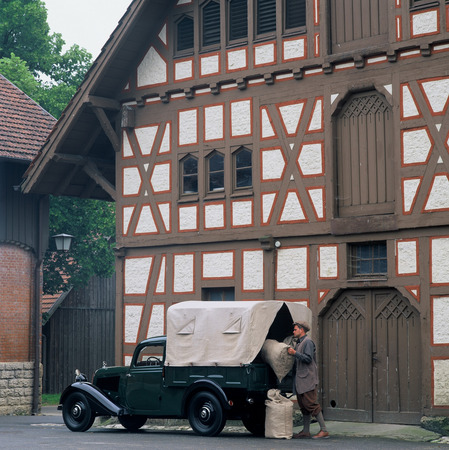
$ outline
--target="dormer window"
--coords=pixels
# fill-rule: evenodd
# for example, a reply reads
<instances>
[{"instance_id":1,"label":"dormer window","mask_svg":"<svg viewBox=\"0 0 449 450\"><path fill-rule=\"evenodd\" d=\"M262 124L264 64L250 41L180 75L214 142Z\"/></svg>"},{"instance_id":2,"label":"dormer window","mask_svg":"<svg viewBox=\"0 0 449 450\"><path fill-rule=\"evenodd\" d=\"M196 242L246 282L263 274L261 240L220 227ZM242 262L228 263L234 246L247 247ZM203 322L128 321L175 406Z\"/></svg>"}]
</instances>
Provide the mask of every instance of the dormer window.
<instances>
[{"instance_id":1,"label":"dormer window","mask_svg":"<svg viewBox=\"0 0 449 450\"><path fill-rule=\"evenodd\" d=\"M220 44L220 6L219 2L215 1L210 1L203 6L202 11L202 46L208 46L216 44Z\"/></svg>"},{"instance_id":2,"label":"dormer window","mask_svg":"<svg viewBox=\"0 0 449 450\"><path fill-rule=\"evenodd\" d=\"M193 18L188 16L184 16L177 24L177 51L179 52L189 50L193 50L194 44L194 25Z\"/></svg>"}]
</instances>

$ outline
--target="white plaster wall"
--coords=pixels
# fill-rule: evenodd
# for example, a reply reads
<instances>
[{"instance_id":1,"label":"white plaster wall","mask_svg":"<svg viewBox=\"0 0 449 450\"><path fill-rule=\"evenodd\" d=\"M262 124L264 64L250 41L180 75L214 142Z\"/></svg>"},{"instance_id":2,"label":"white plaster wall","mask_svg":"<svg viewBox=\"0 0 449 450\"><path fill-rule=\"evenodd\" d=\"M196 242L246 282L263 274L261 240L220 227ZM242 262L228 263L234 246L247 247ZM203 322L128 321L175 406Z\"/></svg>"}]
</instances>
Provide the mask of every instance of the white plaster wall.
<instances>
[{"instance_id":1,"label":"white plaster wall","mask_svg":"<svg viewBox=\"0 0 449 450\"><path fill-rule=\"evenodd\" d=\"M254 47L254 56L255 66L270 64L275 62L275 48L273 43L269 43L271 44L261 45Z\"/></svg>"},{"instance_id":2,"label":"white plaster wall","mask_svg":"<svg viewBox=\"0 0 449 450\"><path fill-rule=\"evenodd\" d=\"M281 179L285 165L283 154L281 149L274 149L270 150L262 150L262 180L276 180Z\"/></svg>"},{"instance_id":3,"label":"white plaster wall","mask_svg":"<svg viewBox=\"0 0 449 450\"><path fill-rule=\"evenodd\" d=\"M157 233L158 231L153 215L150 205L146 205L142 207L141 213L136 227L135 233L138 234L153 233Z\"/></svg>"},{"instance_id":4,"label":"white plaster wall","mask_svg":"<svg viewBox=\"0 0 449 450\"><path fill-rule=\"evenodd\" d=\"M154 142L159 128L158 124L153 126L149 126L140 128L135 128L135 134L138 141L141 152L144 157L151 154L154 144Z\"/></svg>"},{"instance_id":5,"label":"white plaster wall","mask_svg":"<svg viewBox=\"0 0 449 450\"><path fill-rule=\"evenodd\" d=\"M177 81L185 79L188 79L193 77L193 60L184 60L186 61L175 62L175 80Z\"/></svg>"},{"instance_id":6,"label":"white plaster wall","mask_svg":"<svg viewBox=\"0 0 449 450\"><path fill-rule=\"evenodd\" d=\"M137 167L128 167L123 169L123 195L127 196L130 195L138 195L141 185L141 181L142 182L139 170Z\"/></svg>"},{"instance_id":7,"label":"white plaster wall","mask_svg":"<svg viewBox=\"0 0 449 450\"><path fill-rule=\"evenodd\" d=\"M220 61L219 56L217 53L216 55L212 55L203 57L201 57L201 76L205 76L215 74L219 72L220 68Z\"/></svg>"},{"instance_id":8,"label":"white plaster wall","mask_svg":"<svg viewBox=\"0 0 449 450\"><path fill-rule=\"evenodd\" d=\"M163 42L164 45L167 45L168 41L167 40L167 24L164 24L161 30L158 35L159 39Z\"/></svg>"},{"instance_id":9,"label":"white plaster wall","mask_svg":"<svg viewBox=\"0 0 449 450\"><path fill-rule=\"evenodd\" d=\"M283 59L286 61L295 59L299 59L305 57L305 38L300 38L296 39L287 40L283 42Z\"/></svg>"},{"instance_id":10,"label":"white plaster wall","mask_svg":"<svg viewBox=\"0 0 449 450\"><path fill-rule=\"evenodd\" d=\"M409 274L413 274L417 273L417 241L397 241L397 273L401 275Z\"/></svg>"},{"instance_id":11,"label":"white plaster wall","mask_svg":"<svg viewBox=\"0 0 449 450\"><path fill-rule=\"evenodd\" d=\"M242 69L246 68L247 64L247 50L246 48L244 49L235 50L233 51L229 51L227 54L227 69L230 71L235 70Z\"/></svg>"},{"instance_id":12,"label":"white plaster wall","mask_svg":"<svg viewBox=\"0 0 449 450\"><path fill-rule=\"evenodd\" d=\"M129 139L127 132L124 129L122 133L123 151L123 157L133 157L134 155L134 153L131 145Z\"/></svg>"},{"instance_id":13,"label":"white plaster wall","mask_svg":"<svg viewBox=\"0 0 449 450\"><path fill-rule=\"evenodd\" d=\"M308 129L308 131L313 131L322 130L323 128L323 119L322 100L318 99L315 104L310 123Z\"/></svg>"},{"instance_id":14,"label":"white plaster wall","mask_svg":"<svg viewBox=\"0 0 449 450\"><path fill-rule=\"evenodd\" d=\"M269 193L267 194L263 194L262 197L262 211L263 223L267 223L268 220L270 216L274 203L275 197L276 199L276 194L274 193Z\"/></svg>"},{"instance_id":15,"label":"white plaster wall","mask_svg":"<svg viewBox=\"0 0 449 450\"><path fill-rule=\"evenodd\" d=\"M434 113L439 113L443 112L447 102L449 94L449 78L444 78L446 79L435 80L424 82L422 84L423 89Z\"/></svg>"},{"instance_id":16,"label":"white plaster wall","mask_svg":"<svg viewBox=\"0 0 449 450\"><path fill-rule=\"evenodd\" d=\"M418 116L419 115L419 111L417 107L413 97L408 86L403 84L402 89L402 101L403 117L405 118Z\"/></svg>"},{"instance_id":17,"label":"white plaster wall","mask_svg":"<svg viewBox=\"0 0 449 450\"><path fill-rule=\"evenodd\" d=\"M415 130L405 131L402 136L403 140L403 160L404 164L410 164L423 163L427 160L432 144L426 129L417 129Z\"/></svg>"},{"instance_id":18,"label":"white plaster wall","mask_svg":"<svg viewBox=\"0 0 449 450\"><path fill-rule=\"evenodd\" d=\"M150 47L150 48L137 69L137 87L147 86L165 83L167 82L167 65L162 56L158 53L154 47Z\"/></svg>"},{"instance_id":19,"label":"white plaster wall","mask_svg":"<svg viewBox=\"0 0 449 450\"><path fill-rule=\"evenodd\" d=\"M170 207L170 203L159 203L158 206L166 231L170 232L171 228L171 220Z\"/></svg>"},{"instance_id":20,"label":"white plaster wall","mask_svg":"<svg viewBox=\"0 0 449 450\"><path fill-rule=\"evenodd\" d=\"M152 305L151 313L148 327L147 338L164 335L165 311L165 306L157 304L158 305Z\"/></svg>"},{"instance_id":21,"label":"white plaster wall","mask_svg":"<svg viewBox=\"0 0 449 450\"><path fill-rule=\"evenodd\" d=\"M318 251L319 253L319 278L338 278L338 248L335 244L335 246L320 246Z\"/></svg>"},{"instance_id":22,"label":"white plaster wall","mask_svg":"<svg viewBox=\"0 0 449 450\"><path fill-rule=\"evenodd\" d=\"M434 33L438 31L438 15L436 9L431 11L425 12L418 14L412 15L412 36L419 35Z\"/></svg>"},{"instance_id":23,"label":"white plaster wall","mask_svg":"<svg viewBox=\"0 0 449 450\"><path fill-rule=\"evenodd\" d=\"M253 205L252 201L238 201L236 202L232 202L232 226L242 226L251 225L253 222Z\"/></svg>"},{"instance_id":24,"label":"white plaster wall","mask_svg":"<svg viewBox=\"0 0 449 450\"><path fill-rule=\"evenodd\" d=\"M449 283L449 238L436 238L431 240L431 245L432 257L431 262L432 278L431 283Z\"/></svg>"},{"instance_id":25,"label":"white plaster wall","mask_svg":"<svg viewBox=\"0 0 449 450\"><path fill-rule=\"evenodd\" d=\"M263 250L253 250L249 251L243 251L243 290L246 291L259 290L263 290L264 286L264 273L263 254Z\"/></svg>"},{"instance_id":26,"label":"white plaster wall","mask_svg":"<svg viewBox=\"0 0 449 450\"><path fill-rule=\"evenodd\" d=\"M224 228L224 204L212 204L210 205L206 205L204 209L205 213L205 225L204 225L206 229L220 228Z\"/></svg>"},{"instance_id":27,"label":"white plaster wall","mask_svg":"<svg viewBox=\"0 0 449 450\"><path fill-rule=\"evenodd\" d=\"M223 252L221 253L204 253L202 256L202 276L204 279L211 278L232 278L234 274L234 252Z\"/></svg>"},{"instance_id":28,"label":"white plaster wall","mask_svg":"<svg viewBox=\"0 0 449 450\"><path fill-rule=\"evenodd\" d=\"M198 139L198 113L196 109L190 109L190 110L179 111L179 122L178 126L179 130L179 136L178 140L180 146L185 145L193 144L197 143Z\"/></svg>"},{"instance_id":29,"label":"white plaster wall","mask_svg":"<svg viewBox=\"0 0 449 450\"><path fill-rule=\"evenodd\" d=\"M318 188L316 189L309 189L308 192L315 210L318 219L320 219L324 218L324 192L322 188Z\"/></svg>"},{"instance_id":30,"label":"white plaster wall","mask_svg":"<svg viewBox=\"0 0 449 450\"><path fill-rule=\"evenodd\" d=\"M266 108L262 108L261 111L261 136L264 140L265 139L276 136L274 131L267 111Z\"/></svg>"},{"instance_id":31,"label":"white plaster wall","mask_svg":"<svg viewBox=\"0 0 449 450\"><path fill-rule=\"evenodd\" d=\"M425 210L449 209L449 180L447 176L443 174L435 176L431 191L428 198L425 206Z\"/></svg>"},{"instance_id":32,"label":"white plaster wall","mask_svg":"<svg viewBox=\"0 0 449 450\"><path fill-rule=\"evenodd\" d=\"M307 277L308 271L308 252L306 247L298 247L294 248L287 248L278 250L276 282L276 288L279 290L284 290L307 289L308 285L308 281Z\"/></svg>"},{"instance_id":33,"label":"white plaster wall","mask_svg":"<svg viewBox=\"0 0 449 450\"><path fill-rule=\"evenodd\" d=\"M420 179L409 179L403 181L404 212L408 212L410 211L417 192L419 186L421 181Z\"/></svg>"},{"instance_id":34,"label":"white plaster wall","mask_svg":"<svg viewBox=\"0 0 449 450\"><path fill-rule=\"evenodd\" d=\"M194 254L184 254L182 255L174 255L174 262L173 285L173 289L174 293L179 293L194 292Z\"/></svg>"},{"instance_id":35,"label":"white plaster wall","mask_svg":"<svg viewBox=\"0 0 449 450\"><path fill-rule=\"evenodd\" d=\"M132 355L125 355L124 360L124 365L126 366L130 366L132 359Z\"/></svg>"},{"instance_id":36,"label":"white plaster wall","mask_svg":"<svg viewBox=\"0 0 449 450\"><path fill-rule=\"evenodd\" d=\"M433 344L449 344L449 297L448 296L444 297L434 297L433 300Z\"/></svg>"},{"instance_id":37,"label":"white plaster wall","mask_svg":"<svg viewBox=\"0 0 449 450\"><path fill-rule=\"evenodd\" d=\"M170 163L155 164L153 171L150 181L153 189L155 193L162 192L170 191L171 187L170 178Z\"/></svg>"},{"instance_id":38,"label":"white plaster wall","mask_svg":"<svg viewBox=\"0 0 449 450\"><path fill-rule=\"evenodd\" d=\"M125 291L125 295L145 295L150 274L153 257L142 257L140 258L126 258L125 261L124 271Z\"/></svg>"},{"instance_id":39,"label":"white plaster wall","mask_svg":"<svg viewBox=\"0 0 449 450\"><path fill-rule=\"evenodd\" d=\"M449 359L440 359L433 361L434 367L434 402L433 402L435 406L449 406Z\"/></svg>"},{"instance_id":40,"label":"white plaster wall","mask_svg":"<svg viewBox=\"0 0 449 450\"><path fill-rule=\"evenodd\" d=\"M198 227L197 219L198 213L198 209L197 205L192 206L179 207L179 231L196 230Z\"/></svg>"},{"instance_id":41,"label":"white plaster wall","mask_svg":"<svg viewBox=\"0 0 449 450\"><path fill-rule=\"evenodd\" d=\"M243 136L250 135L252 132L251 102L252 100L248 100L232 102L231 105L231 132L233 137L239 136Z\"/></svg>"},{"instance_id":42,"label":"white plaster wall","mask_svg":"<svg viewBox=\"0 0 449 450\"><path fill-rule=\"evenodd\" d=\"M167 257L163 256L161 262L160 270L155 291L157 293L163 293L165 292L166 274L166 258Z\"/></svg>"},{"instance_id":43,"label":"white plaster wall","mask_svg":"<svg viewBox=\"0 0 449 450\"><path fill-rule=\"evenodd\" d=\"M164 133L160 146L159 150L159 154L168 153L171 151L171 124L172 123L168 122L165 127Z\"/></svg>"},{"instance_id":44,"label":"white plaster wall","mask_svg":"<svg viewBox=\"0 0 449 450\"><path fill-rule=\"evenodd\" d=\"M311 144L303 144L298 158L298 163L301 169L303 175L307 176L312 175L317 175L323 173L322 148L322 143L315 143Z\"/></svg>"},{"instance_id":45,"label":"white plaster wall","mask_svg":"<svg viewBox=\"0 0 449 450\"><path fill-rule=\"evenodd\" d=\"M204 109L205 135L205 140L208 141L212 140L223 139L224 135L223 127L224 125L224 105L214 105L212 106L206 106Z\"/></svg>"},{"instance_id":46,"label":"white plaster wall","mask_svg":"<svg viewBox=\"0 0 449 450\"><path fill-rule=\"evenodd\" d=\"M301 116L304 104L301 101L300 103L296 103L279 107L279 110L286 130L288 135L295 135Z\"/></svg>"},{"instance_id":47,"label":"white plaster wall","mask_svg":"<svg viewBox=\"0 0 449 450\"><path fill-rule=\"evenodd\" d=\"M305 216L300 203L297 193L293 192L288 192L284 207L281 215L280 222L291 221L297 221L304 220Z\"/></svg>"},{"instance_id":48,"label":"white plaster wall","mask_svg":"<svg viewBox=\"0 0 449 450\"><path fill-rule=\"evenodd\" d=\"M134 343L137 341L139 328L143 309L143 305L125 305L125 318L124 333L125 343Z\"/></svg>"},{"instance_id":49,"label":"white plaster wall","mask_svg":"<svg viewBox=\"0 0 449 450\"><path fill-rule=\"evenodd\" d=\"M128 207L123 207L123 235L127 235L128 234L130 221L132 217L133 211L134 213L135 208L134 206L130 206Z\"/></svg>"}]
</instances>

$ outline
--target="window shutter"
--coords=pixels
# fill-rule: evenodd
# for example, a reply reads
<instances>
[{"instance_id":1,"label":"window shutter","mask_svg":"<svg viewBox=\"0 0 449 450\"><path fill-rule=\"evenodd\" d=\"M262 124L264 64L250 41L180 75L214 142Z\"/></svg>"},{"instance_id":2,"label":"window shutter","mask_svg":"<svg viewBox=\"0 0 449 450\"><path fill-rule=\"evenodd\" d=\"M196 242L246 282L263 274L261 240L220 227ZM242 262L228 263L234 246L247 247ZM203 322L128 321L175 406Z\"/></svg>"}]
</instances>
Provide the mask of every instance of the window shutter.
<instances>
[{"instance_id":1,"label":"window shutter","mask_svg":"<svg viewBox=\"0 0 449 450\"><path fill-rule=\"evenodd\" d=\"M220 6L218 2L212 1L205 5L202 11L203 13L203 46L206 46L220 43Z\"/></svg>"},{"instance_id":2,"label":"window shutter","mask_svg":"<svg viewBox=\"0 0 449 450\"><path fill-rule=\"evenodd\" d=\"M229 39L232 40L246 38L248 33L247 26L248 21L247 6L247 0L231 0L229 7L229 22L230 20Z\"/></svg>"},{"instance_id":3,"label":"window shutter","mask_svg":"<svg viewBox=\"0 0 449 450\"><path fill-rule=\"evenodd\" d=\"M285 24L286 29L302 27L306 25L306 0L286 0L285 20Z\"/></svg>"},{"instance_id":4,"label":"window shutter","mask_svg":"<svg viewBox=\"0 0 449 450\"><path fill-rule=\"evenodd\" d=\"M274 31L276 30L276 0L258 0L257 7L257 34L262 34Z\"/></svg>"},{"instance_id":5,"label":"window shutter","mask_svg":"<svg viewBox=\"0 0 449 450\"><path fill-rule=\"evenodd\" d=\"M185 17L177 24L177 50L180 51L189 49L193 48L194 44L194 32L193 19L189 17Z\"/></svg>"}]
</instances>

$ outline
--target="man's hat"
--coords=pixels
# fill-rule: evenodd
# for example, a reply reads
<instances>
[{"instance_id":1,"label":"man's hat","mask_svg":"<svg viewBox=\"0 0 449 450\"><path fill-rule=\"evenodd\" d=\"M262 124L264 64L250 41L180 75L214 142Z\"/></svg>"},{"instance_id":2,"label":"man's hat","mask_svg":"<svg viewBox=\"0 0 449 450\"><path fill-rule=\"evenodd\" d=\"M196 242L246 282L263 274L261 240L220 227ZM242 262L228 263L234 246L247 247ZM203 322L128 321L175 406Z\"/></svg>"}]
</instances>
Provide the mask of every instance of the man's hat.
<instances>
[{"instance_id":1,"label":"man's hat","mask_svg":"<svg viewBox=\"0 0 449 450\"><path fill-rule=\"evenodd\" d=\"M306 333L310 331L310 326L308 322L306 321L302 321L300 322L296 322L293 324L294 326L297 325L299 327L303 328Z\"/></svg>"}]
</instances>

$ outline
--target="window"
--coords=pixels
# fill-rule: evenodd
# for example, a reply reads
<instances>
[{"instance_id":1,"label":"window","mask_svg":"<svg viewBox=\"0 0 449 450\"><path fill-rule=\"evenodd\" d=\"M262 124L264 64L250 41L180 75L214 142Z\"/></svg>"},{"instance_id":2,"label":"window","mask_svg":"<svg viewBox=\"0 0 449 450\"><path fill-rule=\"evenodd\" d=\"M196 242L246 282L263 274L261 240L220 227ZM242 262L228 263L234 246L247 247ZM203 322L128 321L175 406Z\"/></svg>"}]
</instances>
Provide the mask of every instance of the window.
<instances>
[{"instance_id":1,"label":"window","mask_svg":"<svg viewBox=\"0 0 449 450\"><path fill-rule=\"evenodd\" d=\"M211 1L202 8L202 45L207 46L220 43L220 4L215 1Z\"/></svg>"},{"instance_id":2,"label":"window","mask_svg":"<svg viewBox=\"0 0 449 450\"><path fill-rule=\"evenodd\" d=\"M181 183L182 185L181 190L182 194L193 194L198 193L198 159L192 156L186 156L181 162L181 168L182 178Z\"/></svg>"},{"instance_id":3,"label":"window","mask_svg":"<svg viewBox=\"0 0 449 450\"><path fill-rule=\"evenodd\" d=\"M224 157L220 152L215 152L207 158L208 176L208 185L207 189L209 192L220 191L224 190Z\"/></svg>"},{"instance_id":4,"label":"window","mask_svg":"<svg viewBox=\"0 0 449 450\"><path fill-rule=\"evenodd\" d=\"M385 242L377 242L375 243L367 243L351 245L349 255L350 259L349 263L350 267L350 274L354 277L385 275L387 274L387 251Z\"/></svg>"},{"instance_id":5,"label":"window","mask_svg":"<svg viewBox=\"0 0 449 450\"><path fill-rule=\"evenodd\" d=\"M252 187L252 155L251 151L244 147L242 147L235 152L233 156L234 160L235 180L235 189L249 188Z\"/></svg>"},{"instance_id":6,"label":"window","mask_svg":"<svg viewBox=\"0 0 449 450\"><path fill-rule=\"evenodd\" d=\"M229 0L229 40L234 40L243 39L247 38L248 30L248 13L247 0Z\"/></svg>"},{"instance_id":7,"label":"window","mask_svg":"<svg viewBox=\"0 0 449 450\"><path fill-rule=\"evenodd\" d=\"M257 0L257 8L256 12L257 16L256 25L257 34L263 34L276 31L276 0Z\"/></svg>"},{"instance_id":8,"label":"window","mask_svg":"<svg viewBox=\"0 0 449 450\"><path fill-rule=\"evenodd\" d=\"M177 24L177 51L182 51L186 50L193 49L194 45L194 26L193 19L185 15Z\"/></svg>"},{"instance_id":9,"label":"window","mask_svg":"<svg viewBox=\"0 0 449 450\"><path fill-rule=\"evenodd\" d=\"M285 0L285 29L287 30L295 28L304 27L306 24L306 0Z\"/></svg>"},{"instance_id":10,"label":"window","mask_svg":"<svg viewBox=\"0 0 449 450\"><path fill-rule=\"evenodd\" d=\"M230 287L226 288L203 288L203 301L234 301L235 299L234 287Z\"/></svg>"}]
</instances>

